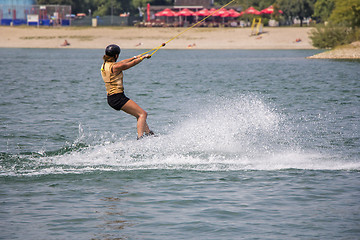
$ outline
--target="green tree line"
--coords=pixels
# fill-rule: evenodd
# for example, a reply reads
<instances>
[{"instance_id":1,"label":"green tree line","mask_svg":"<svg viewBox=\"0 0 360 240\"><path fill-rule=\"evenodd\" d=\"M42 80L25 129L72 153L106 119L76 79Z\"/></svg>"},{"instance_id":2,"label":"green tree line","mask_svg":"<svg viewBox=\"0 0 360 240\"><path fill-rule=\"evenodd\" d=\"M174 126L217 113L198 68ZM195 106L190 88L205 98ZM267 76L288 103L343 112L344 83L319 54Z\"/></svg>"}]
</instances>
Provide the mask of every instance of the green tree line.
<instances>
[{"instance_id":1,"label":"green tree line","mask_svg":"<svg viewBox=\"0 0 360 240\"><path fill-rule=\"evenodd\" d=\"M109 15L112 13L117 15L121 13L128 12L132 14L139 14L138 9L146 7L147 3L154 5L167 5L171 6L174 5L174 0L37 0L37 4L48 4L71 5L73 13L87 13L90 8L93 14L101 16L105 15ZM244 9L252 6L260 10L268 7L271 5L278 5L283 10L285 15L291 17L299 16L301 19L312 16L314 9L314 4L317 0L238 0L233 3L233 5L240 6ZM223 6L231 0L214 0L214 6Z\"/></svg>"},{"instance_id":2,"label":"green tree line","mask_svg":"<svg viewBox=\"0 0 360 240\"><path fill-rule=\"evenodd\" d=\"M333 48L337 46L347 44L356 41L360 41L360 0L318 0L314 6L314 17L317 17L323 20L325 24L323 25L317 25L315 30L313 30L310 36L312 40L312 44L316 47L321 48Z\"/></svg>"},{"instance_id":3,"label":"green tree line","mask_svg":"<svg viewBox=\"0 0 360 240\"><path fill-rule=\"evenodd\" d=\"M35 2L39 5L53 4L58 5L71 5L73 13L88 13L89 8L93 14L93 15L97 15L101 16L115 14L113 15L118 15L125 12L133 14L139 14L138 7L143 8L149 3L153 5L172 5L174 1L172 0L112 0L38 0Z\"/></svg>"},{"instance_id":4,"label":"green tree line","mask_svg":"<svg viewBox=\"0 0 360 240\"><path fill-rule=\"evenodd\" d=\"M344 21L350 24L357 25L359 20L353 20L353 13L348 14L350 10L345 8L354 5L356 9L360 5L360 0L238 0L233 3L233 5L240 6L244 9L252 6L259 10L266 8L271 5L276 6L284 12L283 18L290 18L298 17L301 21L305 18L311 17L315 19L319 22L327 21L333 13L332 20L335 22ZM116 15L126 12L130 12L133 16L139 14L139 8L145 8L148 2L152 5L167 5L171 6L174 4L174 0L36 0L37 4L48 4L71 5L73 13L88 13L89 8L94 15L104 16L113 14ZM229 0L215 0L214 3L217 6L221 6L229 2ZM359 10L355 9L355 13Z\"/></svg>"}]
</instances>

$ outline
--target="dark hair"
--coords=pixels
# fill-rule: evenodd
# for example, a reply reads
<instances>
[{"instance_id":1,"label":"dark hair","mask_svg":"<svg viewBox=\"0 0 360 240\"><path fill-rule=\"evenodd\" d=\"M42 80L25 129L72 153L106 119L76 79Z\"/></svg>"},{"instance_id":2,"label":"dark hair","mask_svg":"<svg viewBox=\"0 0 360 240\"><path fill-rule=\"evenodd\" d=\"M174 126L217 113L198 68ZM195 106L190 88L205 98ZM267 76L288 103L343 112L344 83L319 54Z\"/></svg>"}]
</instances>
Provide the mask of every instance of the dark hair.
<instances>
[{"instance_id":1,"label":"dark hair","mask_svg":"<svg viewBox=\"0 0 360 240\"><path fill-rule=\"evenodd\" d=\"M116 61L115 57L110 56L106 55L104 55L103 58L104 62L115 62Z\"/></svg>"}]
</instances>

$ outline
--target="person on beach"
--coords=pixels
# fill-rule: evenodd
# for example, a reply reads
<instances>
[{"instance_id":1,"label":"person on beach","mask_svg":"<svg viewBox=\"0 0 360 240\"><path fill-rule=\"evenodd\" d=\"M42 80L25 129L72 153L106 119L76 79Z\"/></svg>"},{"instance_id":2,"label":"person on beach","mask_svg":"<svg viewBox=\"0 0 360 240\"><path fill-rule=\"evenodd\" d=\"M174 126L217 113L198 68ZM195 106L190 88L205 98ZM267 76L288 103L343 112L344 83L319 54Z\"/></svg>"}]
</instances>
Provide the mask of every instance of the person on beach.
<instances>
[{"instance_id":1,"label":"person on beach","mask_svg":"<svg viewBox=\"0 0 360 240\"><path fill-rule=\"evenodd\" d=\"M71 44L65 39L63 43L62 42L61 46L69 46Z\"/></svg>"},{"instance_id":2,"label":"person on beach","mask_svg":"<svg viewBox=\"0 0 360 240\"><path fill-rule=\"evenodd\" d=\"M119 56L121 51L119 45L111 44L106 47L105 51L105 55L103 57L104 62L101 67L101 74L104 81L107 93L107 101L110 106L117 111L121 110L136 117L137 119L137 139L141 139L145 132L145 135L155 135L149 128L146 121L147 117L147 112L145 111L138 105L132 100L126 97L124 93L123 80L123 71L128 69L142 62L146 58L152 57L149 54L136 56L116 62Z\"/></svg>"}]
</instances>

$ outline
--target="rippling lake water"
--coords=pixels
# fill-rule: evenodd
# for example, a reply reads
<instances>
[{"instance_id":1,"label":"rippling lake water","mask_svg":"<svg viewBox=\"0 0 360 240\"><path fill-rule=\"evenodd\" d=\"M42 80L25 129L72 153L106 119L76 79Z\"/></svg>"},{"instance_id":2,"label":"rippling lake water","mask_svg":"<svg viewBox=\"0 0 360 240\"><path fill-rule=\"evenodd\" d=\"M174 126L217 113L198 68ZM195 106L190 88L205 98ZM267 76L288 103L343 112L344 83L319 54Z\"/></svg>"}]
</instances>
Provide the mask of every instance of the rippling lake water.
<instances>
[{"instance_id":1,"label":"rippling lake water","mask_svg":"<svg viewBox=\"0 0 360 240\"><path fill-rule=\"evenodd\" d=\"M0 239L358 239L360 235L360 146L359 131L360 109L360 61L318 60L304 58L319 52L314 50L160 50L152 58L124 72L125 91L127 95L147 111L149 127L159 136L136 141L136 118L113 110L107 104L104 84L100 75L103 50L47 49L0 49L1 94L0 99ZM123 50L121 58L127 58L139 54L140 50Z\"/></svg>"}]
</instances>

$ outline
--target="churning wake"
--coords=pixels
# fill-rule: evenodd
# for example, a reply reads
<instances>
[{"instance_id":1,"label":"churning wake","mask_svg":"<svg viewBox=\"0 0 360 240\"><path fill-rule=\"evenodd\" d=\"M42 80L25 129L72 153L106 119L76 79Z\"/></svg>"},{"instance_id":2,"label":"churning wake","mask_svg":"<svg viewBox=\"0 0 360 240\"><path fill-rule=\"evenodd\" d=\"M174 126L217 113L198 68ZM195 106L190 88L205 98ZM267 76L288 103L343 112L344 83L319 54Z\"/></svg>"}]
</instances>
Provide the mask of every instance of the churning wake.
<instances>
[{"instance_id":1,"label":"churning wake","mask_svg":"<svg viewBox=\"0 0 360 240\"><path fill-rule=\"evenodd\" d=\"M86 133L81 133L81 135L70 151L66 151L56 154L40 154L14 166L2 166L1 175L18 175L80 173L98 171L116 171L148 169L175 169L209 171L263 170L298 169L327 170L360 170L360 165L358 161L344 161L343 157L314 150L305 149L298 142L298 130L287 121L286 117L269 106L261 99L255 96L246 95L230 99L217 99L217 105L211 104L199 107L185 119L181 120L169 131L156 137L149 137L138 141L134 139L120 138L115 141L104 140L81 145L81 141L86 141Z\"/></svg>"}]
</instances>

